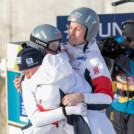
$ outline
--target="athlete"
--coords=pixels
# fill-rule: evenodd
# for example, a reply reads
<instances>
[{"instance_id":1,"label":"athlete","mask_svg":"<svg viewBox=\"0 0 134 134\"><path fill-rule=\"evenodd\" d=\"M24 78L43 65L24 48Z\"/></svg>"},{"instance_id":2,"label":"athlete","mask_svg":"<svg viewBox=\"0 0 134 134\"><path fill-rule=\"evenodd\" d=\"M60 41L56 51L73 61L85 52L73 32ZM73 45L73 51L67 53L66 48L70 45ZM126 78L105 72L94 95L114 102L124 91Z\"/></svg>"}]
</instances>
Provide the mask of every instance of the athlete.
<instances>
[{"instance_id":1,"label":"athlete","mask_svg":"<svg viewBox=\"0 0 134 134\"><path fill-rule=\"evenodd\" d=\"M79 93L83 92L88 94L91 93L91 89L90 85L73 70L69 62L68 55L64 52L59 53L59 49L61 38L61 34L59 30L53 26L44 24L45 25L40 25L34 29L30 37L32 45L39 48L42 46L38 47L38 45L43 44L43 48L46 51L42 51L42 54L38 52L36 49L29 47L25 46L19 53L17 57L17 64L20 72L26 76L23 82L21 82L23 99L27 114L29 118L33 125L33 126L23 131L25 133L39 133L43 134L50 133L48 134L55 133L63 133L63 129L66 133L73 134L74 132L72 126L67 125L62 129L56 127L52 125L46 125L63 119L68 115L74 114L79 115L85 115L87 110L85 104L79 104L75 106L65 107L60 108L60 92L65 94L74 93ZM83 119L88 123L87 117L83 116ZM44 60L42 55L45 54ZM42 62L42 66L39 66L41 63ZM42 61L43 58L43 63ZM38 103L38 108L37 106ZM82 125L84 124L79 124Z\"/></svg>"},{"instance_id":2,"label":"athlete","mask_svg":"<svg viewBox=\"0 0 134 134\"><path fill-rule=\"evenodd\" d=\"M77 95L78 94L67 95L63 98L62 102L65 106L70 105L68 106L73 105L78 103L76 98L79 97L79 98L83 98L82 103L83 101L88 104L88 118L92 134L114 134L115 132L111 124L111 123L105 114L103 110L103 109L108 107L112 102L113 98L113 93L112 88L111 77L107 67L101 54L96 42L95 38L98 32L99 26L99 18L97 14L91 9L89 8L83 7L81 8L75 9L75 10L71 12L68 18L69 26L69 38L68 43L63 44L63 50L64 48L67 52L69 56L71 65L83 78L85 77L88 82L92 85L93 92L87 96L85 94L81 94Z\"/></svg>"},{"instance_id":3,"label":"athlete","mask_svg":"<svg viewBox=\"0 0 134 134\"><path fill-rule=\"evenodd\" d=\"M58 128L55 126L57 122L53 123L54 121L58 121L62 119L65 119L67 114L68 115L75 114L86 115L87 108L84 104L80 104L75 106L65 107L60 107L60 91L57 83L60 79L57 79L63 77L63 75L61 76L58 72L58 76L56 76L56 80L54 80L55 75L51 75L51 73L48 73L48 68L46 72L46 67L53 70L52 72L56 71L54 71L55 67L57 72L58 71L62 71L62 73L66 75L64 77L68 77L67 73L65 74L63 69L62 68L62 64L58 66L60 66L60 68L54 66L51 62L49 64L48 60L51 59L52 62L58 62L59 65L63 59L58 60L59 56L59 55L54 56L47 54L44 59L42 64L42 62L43 56L35 49L31 47L24 47L20 52L17 57L17 62L20 72L25 75L25 80L21 82L22 87L22 91L23 99L26 111L31 122L32 122L33 126L25 130L24 128L23 132L26 134L27 133L35 134L36 133L44 134L48 133L50 134L54 132L58 134L62 132L62 134L66 132L63 132L60 126ZM72 89L71 92L76 88L73 88L74 84L70 84L73 86L68 86ZM41 77L41 74L38 78L38 75L40 72L40 70L44 77ZM72 130L71 128L72 132L69 130L66 131L69 133L73 133L73 128ZM40 82L43 82L41 83L37 80L40 79L40 78L44 79ZM62 82L66 82L66 79L62 78ZM68 69L69 70L65 69L66 71L70 71L69 67ZM65 90L67 86L63 88L61 88ZM67 92L68 94L69 90L63 92ZM64 58L64 62L66 63L66 61ZM68 129L65 126L64 129ZM71 77L70 72L68 73ZM67 68L69 66L66 64ZM64 55L61 56L64 57ZM61 77L58 77L60 75ZM78 76L77 79L78 81Z\"/></svg>"}]
</instances>

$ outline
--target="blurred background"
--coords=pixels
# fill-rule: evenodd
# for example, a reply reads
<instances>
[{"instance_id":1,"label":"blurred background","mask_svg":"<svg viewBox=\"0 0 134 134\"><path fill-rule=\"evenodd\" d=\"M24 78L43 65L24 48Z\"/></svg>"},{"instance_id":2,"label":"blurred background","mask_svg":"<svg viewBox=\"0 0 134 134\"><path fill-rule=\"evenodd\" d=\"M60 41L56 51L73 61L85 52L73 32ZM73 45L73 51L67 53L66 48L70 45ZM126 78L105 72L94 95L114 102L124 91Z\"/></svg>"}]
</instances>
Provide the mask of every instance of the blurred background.
<instances>
[{"instance_id":1,"label":"blurred background","mask_svg":"<svg viewBox=\"0 0 134 134\"><path fill-rule=\"evenodd\" d=\"M5 66L5 53L6 55L5 48L7 42L11 42L24 41L29 40L29 36L31 32L37 25L42 24L51 24L56 26L56 17L59 16L66 16L72 11L76 8L81 7L87 7L91 8L97 12L98 14L129 13L133 13L134 11L133 6L134 8L134 3L129 2L125 4L120 5L116 7L112 6L112 2L118 1L116 0L20 0L22 1L14 0L0 0L0 134L5 134L7 133L6 128L6 93L5 76L6 78L5 71L6 67Z\"/></svg>"}]
</instances>

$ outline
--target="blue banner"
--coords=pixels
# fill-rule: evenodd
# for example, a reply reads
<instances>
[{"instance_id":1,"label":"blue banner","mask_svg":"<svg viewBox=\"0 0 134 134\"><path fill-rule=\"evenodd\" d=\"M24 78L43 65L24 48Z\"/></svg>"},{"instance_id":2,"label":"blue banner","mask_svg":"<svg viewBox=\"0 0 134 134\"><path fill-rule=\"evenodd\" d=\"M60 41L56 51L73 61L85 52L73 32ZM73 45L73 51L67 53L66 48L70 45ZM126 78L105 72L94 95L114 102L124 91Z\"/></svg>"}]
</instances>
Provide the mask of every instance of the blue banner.
<instances>
[{"instance_id":1,"label":"blue banner","mask_svg":"<svg viewBox=\"0 0 134 134\"><path fill-rule=\"evenodd\" d=\"M13 82L15 78L15 76L19 76L21 74L16 72L11 71L7 71L8 85L7 84L8 88L8 120L13 122L22 124L27 125L28 121L28 119L26 120L23 119L22 121L22 117L25 118L23 117L27 118L27 116L24 111L24 106L22 104L23 102L19 92L17 92L17 89L15 87Z\"/></svg>"}]
</instances>

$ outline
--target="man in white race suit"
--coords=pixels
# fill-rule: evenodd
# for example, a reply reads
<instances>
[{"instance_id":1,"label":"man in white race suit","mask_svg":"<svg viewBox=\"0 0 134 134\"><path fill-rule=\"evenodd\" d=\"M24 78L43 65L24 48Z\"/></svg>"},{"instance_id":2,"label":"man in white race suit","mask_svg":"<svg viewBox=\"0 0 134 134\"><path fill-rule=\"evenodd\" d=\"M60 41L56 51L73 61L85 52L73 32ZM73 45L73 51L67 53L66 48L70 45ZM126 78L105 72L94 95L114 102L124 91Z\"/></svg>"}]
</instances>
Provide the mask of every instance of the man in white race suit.
<instances>
[{"instance_id":1,"label":"man in white race suit","mask_svg":"<svg viewBox=\"0 0 134 134\"><path fill-rule=\"evenodd\" d=\"M101 54L95 39L99 29L99 16L91 9L86 7L82 7L77 9L76 9L70 13L68 17L69 27L69 39L67 43L63 43L62 49L63 49L67 52L70 59L70 62L73 68L84 78L92 85L92 93L87 96L84 94L76 94L68 95L63 98L62 102L65 106L69 105L73 105L78 103L76 98L82 98L80 102L84 102L88 104L88 117L90 128L92 134L114 134L115 132L111 123L104 112L104 108L106 108L112 103L113 99L113 93L112 88L111 77L108 69Z\"/></svg>"},{"instance_id":2,"label":"man in white race suit","mask_svg":"<svg viewBox=\"0 0 134 134\"><path fill-rule=\"evenodd\" d=\"M86 104L79 104L75 106L60 107L61 98L60 93L60 88L64 94L75 93L84 93L88 94L91 93L91 88L89 84L73 70L69 62L68 55L64 52L59 52L60 41L61 39L61 34L59 30L53 26L46 24L40 25L35 28L32 33L31 38L32 41L41 41L38 43L46 43L46 54L44 60L42 54L32 47L26 46L21 50L17 56L17 63L18 67L22 74L25 74L25 79L21 83L23 99L27 114L29 118L33 125L27 129L22 130L25 134L29 133L33 134L40 133L40 134L63 133L73 134L74 132L73 128L67 124L63 127L56 127L54 122L66 118L66 115L76 114L77 115L86 115L87 111ZM39 38L40 34L44 33L47 40ZM86 127L88 122L87 118L84 116ZM33 36L34 34L38 34L38 39ZM43 59L43 63L42 60Z\"/></svg>"}]
</instances>

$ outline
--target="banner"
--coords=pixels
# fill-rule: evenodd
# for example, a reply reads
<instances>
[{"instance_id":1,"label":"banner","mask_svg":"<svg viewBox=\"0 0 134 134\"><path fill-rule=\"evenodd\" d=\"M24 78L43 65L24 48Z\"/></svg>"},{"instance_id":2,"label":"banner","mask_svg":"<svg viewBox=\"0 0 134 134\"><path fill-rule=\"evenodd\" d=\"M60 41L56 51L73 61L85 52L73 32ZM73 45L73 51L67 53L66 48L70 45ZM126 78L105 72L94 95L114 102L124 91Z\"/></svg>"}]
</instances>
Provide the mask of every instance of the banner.
<instances>
[{"instance_id":1,"label":"banner","mask_svg":"<svg viewBox=\"0 0 134 134\"><path fill-rule=\"evenodd\" d=\"M13 122L26 125L28 123L28 119L24 109L23 102L20 94L15 87L13 82L15 78L15 76L20 76L20 73L15 72L11 71L7 71L8 83L8 120Z\"/></svg>"}]
</instances>

